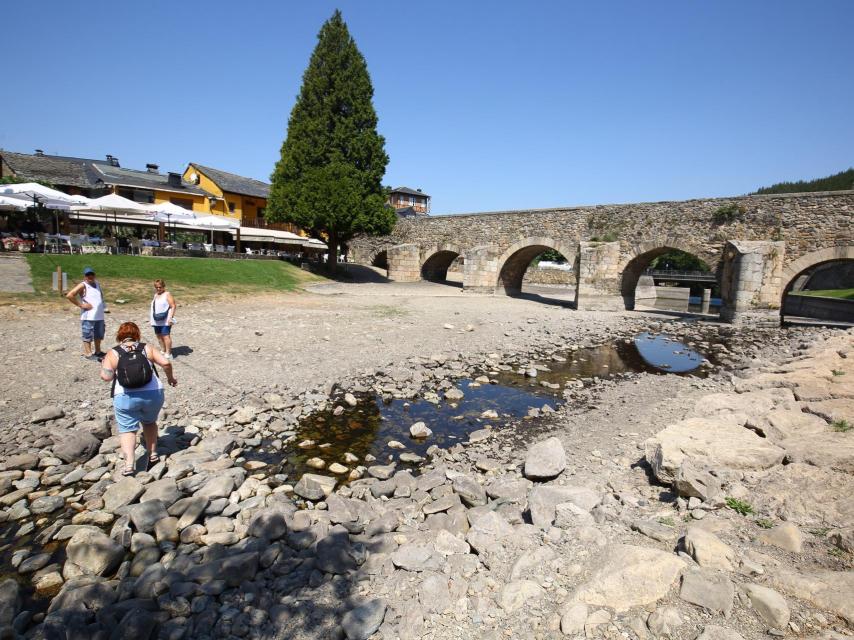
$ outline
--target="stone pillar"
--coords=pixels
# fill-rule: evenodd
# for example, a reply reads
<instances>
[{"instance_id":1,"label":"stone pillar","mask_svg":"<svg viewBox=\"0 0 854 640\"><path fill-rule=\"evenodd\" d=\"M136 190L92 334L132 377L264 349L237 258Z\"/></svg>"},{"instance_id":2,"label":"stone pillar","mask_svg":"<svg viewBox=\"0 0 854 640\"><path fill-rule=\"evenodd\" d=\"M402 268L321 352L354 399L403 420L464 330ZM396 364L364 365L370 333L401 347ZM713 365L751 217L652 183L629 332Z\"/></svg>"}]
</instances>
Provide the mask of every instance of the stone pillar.
<instances>
[{"instance_id":1,"label":"stone pillar","mask_svg":"<svg viewBox=\"0 0 854 640\"><path fill-rule=\"evenodd\" d=\"M648 275L643 275L638 279L638 283L636 287L634 300L636 304L647 306L654 306L657 298L657 289L653 277Z\"/></svg>"},{"instance_id":2,"label":"stone pillar","mask_svg":"<svg viewBox=\"0 0 854 640\"><path fill-rule=\"evenodd\" d=\"M420 249L418 245L414 244L396 245L387 250L388 262L388 276L389 280L400 282L415 282L421 280L420 265Z\"/></svg>"},{"instance_id":3,"label":"stone pillar","mask_svg":"<svg viewBox=\"0 0 854 640\"><path fill-rule=\"evenodd\" d=\"M703 289L702 296L702 304L701 313L708 314L710 310L711 289Z\"/></svg>"},{"instance_id":4,"label":"stone pillar","mask_svg":"<svg viewBox=\"0 0 854 640\"><path fill-rule=\"evenodd\" d=\"M781 241L742 241L734 240L727 242L724 250L721 289L722 304L720 316L722 320L736 324L779 325L779 306L785 243Z\"/></svg>"},{"instance_id":5,"label":"stone pillar","mask_svg":"<svg viewBox=\"0 0 854 640\"><path fill-rule=\"evenodd\" d=\"M576 260L575 271L579 277L576 292L576 308L587 310L606 310L615 311L627 308L620 291L620 275L619 271L620 251L620 241L614 242L580 242Z\"/></svg>"},{"instance_id":6,"label":"stone pillar","mask_svg":"<svg viewBox=\"0 0 854 640\"><path fill-rule=\"evenodd\" d=\"M463 269L463 291L481 293L495 293L498 280L498 260L500 256L498 248L492 245L482 245L466 251Z\"/></svg>"}]
</instances>

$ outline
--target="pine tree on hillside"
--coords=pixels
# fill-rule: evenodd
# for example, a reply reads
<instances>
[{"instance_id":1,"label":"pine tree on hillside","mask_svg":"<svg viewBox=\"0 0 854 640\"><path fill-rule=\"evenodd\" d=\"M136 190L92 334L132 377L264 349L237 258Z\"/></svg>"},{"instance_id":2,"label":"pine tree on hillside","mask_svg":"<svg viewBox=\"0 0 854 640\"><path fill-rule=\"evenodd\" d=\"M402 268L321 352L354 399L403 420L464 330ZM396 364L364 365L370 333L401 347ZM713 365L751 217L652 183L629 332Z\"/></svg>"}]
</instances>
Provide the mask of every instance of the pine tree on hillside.
<instances>
[{"instance_id":1,"label":"pine tree on hillside","mask_svg":"<svg viewBox=\"0 0 854 640\"><path fill-rule=\"evenodd\" d=\"M365 61L349 32L340 12L336 12L321 28L316 46L304 75L301 90L290 116L286 138L281 148L281 156L271 177L272 186L268 204L270 220L291 222L325 238L329 248L329 269L335 269L338 246L357 233L382 234L391 232L396 220L396 212L385 205L386 194L381 182L388 160L384 147L384 138L377 133L377 116L372 103L373 89Z\"/></svg>"},{"instance_id":2,"label":"pine tree on hillside","mask_svg":"<svg viewBox=\"0 0 854 640\"><path fill-rule=\"evenodd\" d=\"M800 193L822 191L827 191L850 190L854 189L854 167L847 170L824 178L808 181L786 182L777 183L771 186L758 189L755 193L760 194L791 193Z\"/></svg>"}]
</instances>

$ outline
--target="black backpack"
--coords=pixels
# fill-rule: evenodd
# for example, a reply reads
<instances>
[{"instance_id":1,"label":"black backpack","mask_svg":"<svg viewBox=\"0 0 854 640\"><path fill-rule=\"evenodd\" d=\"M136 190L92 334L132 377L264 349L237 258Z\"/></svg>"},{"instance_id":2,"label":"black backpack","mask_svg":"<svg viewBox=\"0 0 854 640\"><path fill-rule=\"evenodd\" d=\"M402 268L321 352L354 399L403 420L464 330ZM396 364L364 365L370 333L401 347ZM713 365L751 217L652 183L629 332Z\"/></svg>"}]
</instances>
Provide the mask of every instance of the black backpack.
<instances>
[{"instance_id":1,"label":"black backpack","mask_svg":"<svg viewBox=\"0 0 854 640\"><path fill-rule=\"evenodd\" d=\"M116 382L126 389L133 389L142 387L149 383L156 371L145 355L145 343L138 343L131 352L119 347L114 348L118 356L118 361L111 392L111 397L114 393Z\"/></svg>"}]
</instances>

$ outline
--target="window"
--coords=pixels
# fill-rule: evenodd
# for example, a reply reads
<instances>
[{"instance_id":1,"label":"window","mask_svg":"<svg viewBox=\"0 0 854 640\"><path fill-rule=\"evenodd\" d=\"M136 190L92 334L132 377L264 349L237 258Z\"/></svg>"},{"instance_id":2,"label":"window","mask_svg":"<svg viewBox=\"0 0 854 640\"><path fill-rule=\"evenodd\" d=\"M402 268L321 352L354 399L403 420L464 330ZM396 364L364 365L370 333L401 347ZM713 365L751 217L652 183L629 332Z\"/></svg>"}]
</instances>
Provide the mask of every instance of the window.
<instances>
[{"instance_id":1,"label":"window","mask_svg":"<svg viewBox=\"0 0 854 640\"><path fill-rule=\"evenodd\" d=\"M128 187L117 187L117 194L123 197L139 203L154 203L154 190L141 189Z\"/></svg>"},{"instance_id":2,"label":"window","mask_svg":"<svg viewBox=\"0 0 854 640\"><path fill-rule=\"evenodd\" d=\"M263 223L265 216L265 208L263 207L258 207L256 216L259 221Z\"/></svg>"},{"instance_id":3,"label":"window","mask_svg":"<svg viewBox=\"0 0 854 640\"><path fill-rule=\"evenodd\" d=\"M233 214L234 213L236 208L236 204L233 202L228 202L228 208L229 212Z\"/></svg>"},{"instance_id":4,"label":"window","mask_svg":"<svg viewBox=\"0 0 854 640\"><path fill-rule=\"evenodd\" d=\"M190 199L178 198L170 198L171 203L186 209L192 211L193 207L193 201Z\"/></svg>"}]
</instances>

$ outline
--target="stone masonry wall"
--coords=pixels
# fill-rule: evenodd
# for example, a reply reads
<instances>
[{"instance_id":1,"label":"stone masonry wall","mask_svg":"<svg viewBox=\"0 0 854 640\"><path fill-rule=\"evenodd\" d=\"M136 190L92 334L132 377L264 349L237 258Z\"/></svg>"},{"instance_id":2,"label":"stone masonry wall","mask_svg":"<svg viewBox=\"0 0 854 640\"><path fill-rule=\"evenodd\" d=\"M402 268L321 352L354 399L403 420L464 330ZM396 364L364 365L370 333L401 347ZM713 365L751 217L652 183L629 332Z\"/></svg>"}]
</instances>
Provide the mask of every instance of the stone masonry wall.
<instances>
[{"instance_id":1,"label":"stone masonry wall","mask_svg":"<svg viewBox=\"0 0 854 640\"><path fill-rule=\"evenodd\" d=\"M424 254L435 246L454 244L464 252L472 248L489 245L501 252L528 237L552 237L556 243L577 246L579 241L617 239L620 243L620 261L621 267L636 257L660 247L670 247L689 251L715 268L720 261L726 240L776 240L784 242L783 261L788 263L810 253L832 246L854 244L854 191L820 193L765 195L680 201L594 206L425 217L399 220L391 235L376 238L358 237L350 243L351 258L357 262L368 262L378 251L402 244L418 244ZM715 222L715 211L733 203L741 209L731 222ZM430 255L420 255L422 263Z\"/></svg>"}]
</instances>

